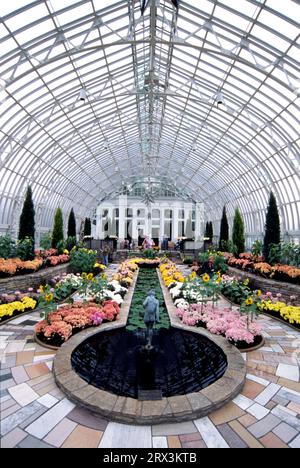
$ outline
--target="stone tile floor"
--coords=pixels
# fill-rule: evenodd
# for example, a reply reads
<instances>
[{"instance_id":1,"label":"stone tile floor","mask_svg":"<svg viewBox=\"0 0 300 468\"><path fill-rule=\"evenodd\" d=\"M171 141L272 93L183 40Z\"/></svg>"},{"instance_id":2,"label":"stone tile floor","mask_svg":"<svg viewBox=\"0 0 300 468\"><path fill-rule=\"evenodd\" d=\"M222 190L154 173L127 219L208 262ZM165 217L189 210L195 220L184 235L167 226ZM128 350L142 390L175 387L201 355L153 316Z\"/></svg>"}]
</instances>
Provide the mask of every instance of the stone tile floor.
<instances>
[{"instance_id":1,"label":"stone tile floor","mask_svg":"<svg viewBox=\"0 0 300 468\"><path fill-rule=\"evenodd\" d=\"M1 435L0 444L2 448L56 447L149 448L204 448L209 447L256 448L300 448L300 385L299 380L300 334L284 324L278 323L268 317L260 317L259 321L263 328L266 342L263 348L243 355L247 365L247 381L240 395L220 409L203 418L188 422L150 426L131 426L108 421L77 406L68 400L55 384L51 369L55 352L41 347L33 341L33 324L28 324L28 320L36 322L40 319L37 311L18 318L0 327L0 345L1 367L0 373Z\"/></svg>"}]
</instances>

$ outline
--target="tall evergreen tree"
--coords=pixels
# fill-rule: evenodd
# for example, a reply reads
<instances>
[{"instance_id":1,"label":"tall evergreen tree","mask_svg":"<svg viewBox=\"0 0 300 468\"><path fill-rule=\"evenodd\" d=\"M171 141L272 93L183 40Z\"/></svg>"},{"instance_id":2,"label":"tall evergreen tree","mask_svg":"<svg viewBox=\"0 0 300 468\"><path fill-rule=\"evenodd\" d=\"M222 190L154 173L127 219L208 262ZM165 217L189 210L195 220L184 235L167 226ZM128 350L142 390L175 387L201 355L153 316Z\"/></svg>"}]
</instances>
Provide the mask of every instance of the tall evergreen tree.
<instances>
[{"instance_id":1,"label":"tall evergreen tree","mask_svg":"<svg viewBox=\"0 0 300 468\"><path fill-rule=\"evenodd\" d=\"M226 208L224 205L222 215L220 229L219 248L221 250L223 250L223 242L228 242L229 236L229 228L227 216L226 212Z\"/></svg>"},{"instance_id":2,"label":"tall evergreen tree","mask_svg":"<svg viewBox=\"0 0 300 468\"><path fill-rule=\"evenodd\" d=\"M267 262L269 261L270 244L280 244L280 221L276 199L272 191L270 194L266 217L265 230L263 250L263 253Z\"/></svg>"},{"instance_id":3,"label":"tall evergreen tree","mask_svg":"<svg viewBox=\"0 0 300 468\"><path fill-rule=\"evenodd\" d=\"M210 239L211 244L213 241L213 225L211 221L210 221L208 225L208 236Z\"/></svg>"},{"instance_id":4,"label":"tall evergreen tree","mask_svg":"<svg viewBox=\"0 0 300 468\"><path fill-rule=\"evenodd\" d=\"M84 231L84 236L90 236L91 234L91 222L90 218L85 218Z\"/></svg>"},{"instance_id":5,"label":"tall evergreen tree","mask_svg":"<svg viewBox=\"0 0 300 468\"><path fill-rule=\"evenodd\" d=\"M32 190L30 186L28 186L23 206L22 212L20 216L19 225L19 234L18 238L20 241L25 239L27 237L31 238L33 242L32 247L32 251L30 257L34 259L34 252L35 230L35 213L33 201L32 196Z\"/></svg>"},{"instance_id":6,"label":"tall evergreen tree","mask_svg":"<svg viewBox=\"0 0 300 468\"><path fill-rule=\"evenodd\" d=\"M73 208L72 208L69 215L68 222L68 227L67 236L70 237L76 237L76 223L75 216Z\"/></svg>"},{"instance_id":7,"label":"tall evergreen tree","mask_svg":"<svg viewBox=\"0 0 300 468\"><path fill-rule=\"evenodd\" d=\"M62 210L58 207L55 213L53 230L52 235L52 248L56 248L59 242L64 240L63 227L63 221Z\"/></svg>"},{"instance_id":8,"label":"tall evergreen tree","mask_svg":"<svg viewBox=\"0 0 300 468\"><path fill-rule=\"evenodd\" d=\"M209 223L207 220L205 230L204 237L208 238L209 236Z\"/></svg>"},{"instance_id":9,"label":"tall evergreen tree","mask_svg":"<svg viewBox=\"0 0 300 468\"><path fill-rule=\"evenodd\" d=\"M232 237L232 241L235 246L236 246L237 252L238 255L243 252L245 251L245 241L244 224L240 211L237 207L235 213L233 225Z\"/></svg>"}]
</instances>

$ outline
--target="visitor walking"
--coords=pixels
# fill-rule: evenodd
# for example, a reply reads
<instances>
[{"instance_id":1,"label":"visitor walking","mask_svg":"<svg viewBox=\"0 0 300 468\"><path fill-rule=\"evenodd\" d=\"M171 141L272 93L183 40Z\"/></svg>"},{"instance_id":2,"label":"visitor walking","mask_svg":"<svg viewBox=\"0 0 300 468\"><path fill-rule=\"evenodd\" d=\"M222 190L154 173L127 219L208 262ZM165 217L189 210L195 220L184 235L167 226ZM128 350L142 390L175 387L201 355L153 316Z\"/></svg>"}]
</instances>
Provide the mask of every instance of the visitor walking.
<instances>
[{"instance_id":1,"label":"visitor walking","mask_svg":"<svg viewBox=\"0 0 300 468\"><path fill-rule=\"evenodd\" d=\"M103 264L106 266L108 266L109 261L109 257L110 249L108 245L109 244L105 244L102 251L103 260Z\"/></svg>"}]
</instances>

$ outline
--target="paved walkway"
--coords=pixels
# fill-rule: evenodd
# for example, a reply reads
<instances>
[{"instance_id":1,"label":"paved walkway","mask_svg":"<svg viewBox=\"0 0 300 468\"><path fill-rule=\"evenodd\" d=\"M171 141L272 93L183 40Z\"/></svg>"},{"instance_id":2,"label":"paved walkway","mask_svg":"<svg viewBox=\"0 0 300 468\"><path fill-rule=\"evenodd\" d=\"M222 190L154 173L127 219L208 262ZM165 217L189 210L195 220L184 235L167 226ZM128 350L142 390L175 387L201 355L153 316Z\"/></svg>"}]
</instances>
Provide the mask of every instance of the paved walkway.
<instances>
[{"instance_id":1,"label":"paved walkway","mask_svg":"<svg viewBox=\"0 0 300 468\"><path fill-rule=\"evenodd\" d=\"M243 354L248 370L246 385L239 396L219 410L212 413L207 417L184 423L149 426L132 426L110 422L75 405L66 398L56 385L51 370L55 353L36 344L33 339L33 326L40 319L37 312L19 317L0 328L0 349L1 357L0 386L1 408L1 447L55 447L152 448L261 447L300 448L300 386L299 379L300 333L268 317L261 317L259 321L263 328L266 341L265 346L257 351ZM108 274L114 269L110 268Z\"/></svg>"}]
</instances>

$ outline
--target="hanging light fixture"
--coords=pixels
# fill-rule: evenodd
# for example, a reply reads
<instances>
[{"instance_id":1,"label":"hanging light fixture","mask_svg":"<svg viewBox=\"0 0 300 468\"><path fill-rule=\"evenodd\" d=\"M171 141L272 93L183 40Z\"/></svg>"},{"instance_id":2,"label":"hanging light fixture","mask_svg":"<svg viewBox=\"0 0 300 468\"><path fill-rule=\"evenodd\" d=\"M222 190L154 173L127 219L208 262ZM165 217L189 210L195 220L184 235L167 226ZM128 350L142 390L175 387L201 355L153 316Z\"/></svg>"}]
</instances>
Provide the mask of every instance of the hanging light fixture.
<instances>
[{"instance_id":1,"label":"hanging light fixture","mask_svg":"<svg viewBox=\"0 0 300 468\"><path fill-rule=\"evenodd\" d=\"M218 109L225 111L227 110L227 109L224 98L223 94L220 92L218 92L216 96L216 101Z\"/></svg>"},{"instance_id":2,"label":"hanging light fixture","mask_svg":"<svg viewBox=\"0 0 300 468\"><path fill-rule=\"evenodd\" d=\"M87 94L85 89L83 88L82 88L79 93L79 100L84 102L87 98Z\"/></svg>"}]
</instances>

